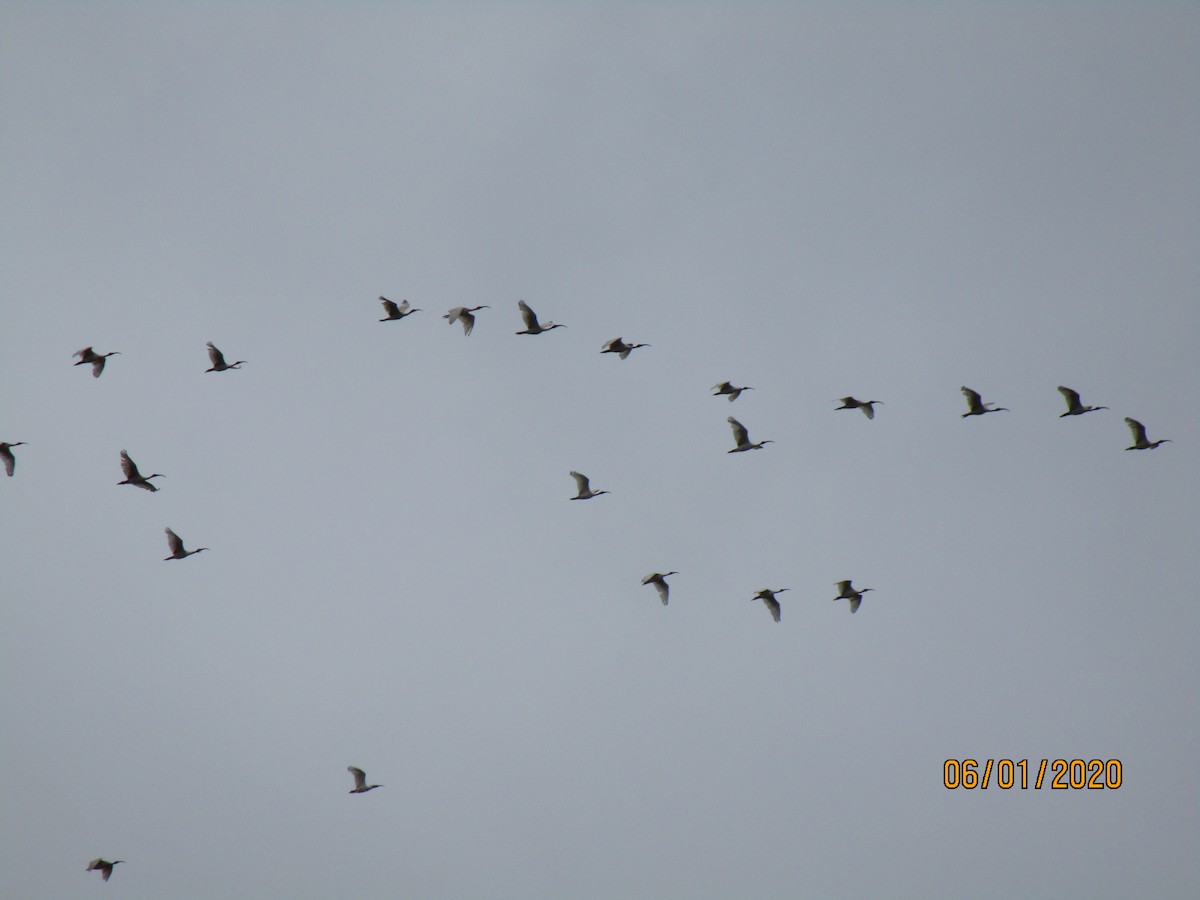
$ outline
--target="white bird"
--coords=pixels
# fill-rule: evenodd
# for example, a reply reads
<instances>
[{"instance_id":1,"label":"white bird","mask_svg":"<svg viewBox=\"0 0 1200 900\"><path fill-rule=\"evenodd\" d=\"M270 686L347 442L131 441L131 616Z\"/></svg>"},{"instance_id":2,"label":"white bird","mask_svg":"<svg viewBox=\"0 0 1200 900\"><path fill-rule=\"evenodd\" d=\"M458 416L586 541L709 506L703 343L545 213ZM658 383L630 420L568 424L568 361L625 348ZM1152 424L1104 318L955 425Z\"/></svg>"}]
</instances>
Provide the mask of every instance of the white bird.
<instances>
[{"instance_id":1,"label":"white bird","mask_svg":"<svg viewBox=\"0 0 1200 900\"><path fill-rule=\"evenodd\" d=\"M774 589L776 590L766 589L761 590L750 600L761 599L769 610L775 622L779 622L781 618L781 607L775 595L790 590L786 588Z\"/></svg>"},{"instance_id":2,"label":"white bird","mask_svg":"<svg viewBox=\"0 0 1200 900\"><path fill-rule=\"evenodd\" d=\"M766 440L756 443L750 443L747 429L736 419L731 416L726 419L732 429L736 445L734 449L727 451L728 453L741 452L753 449L761 449L765 444L774 442L770 440Z\"/></svg>"},{"instance_id":3,"label":"white bird","mask_svg":"<svg viewBox=\"0 0 1200 900\"><path fill-rule=\"evenodd\" d=\"M423 311L419 308L412 308L408 300L403 300L398 304L381 295L379 298L386 314L385 318L378 320L381 322L399 320L418 311Z\"/></svg>"},{"instance_id":4,"label":"white bird","mask_svg":"<svg viewBox=\"0 0 1200 900\"><path fill-rule=\"evenodd\" d=\"M1092 411L1107 409L1109 407L1101 406L1085 406L1081 404L1080 396L1078 392L1070 388L1063 386L1058 386L1057 390L1062 394L1066 401L1068 407L1066 412L1062 413L1059 417L1079 415Z\"/></svg>"},{"instance_id":5,"label":"white bird","mask_svg":"<svg viewBox=\"0 0 1200 900\"><path fill-rule=\"evenodd\" d=\"M189 551L185 549L181 538L171 529L168 526L165 530L172 555L163 560L168 561L175 559L180 560L207 549L203 547L195 550Z\"/></svg>"},{"instance_id":6,"label":"white bird","mask_svg":"<svg viewBox=\"0 0 1200 900\"><path fill-rule=\"evenodd\" d=\"M15 470L15 457L10 448L22 445L26 445L26 442L0 442L0 457L3 461L7 476L12 477Z\"/></svg>"},{"instance_id":7,"label":"white bird","mask_svg":"<svg viewBox=\"0 0 1200 900\"><path fill-rule=\"evenodd\" d=\"M851 396L840 398L842 406L835 408L838 410L859 408L869 420L875 417L874 404L882 404L882 401L873 400L867 401L860 401Z\"/></svg>"},{"instance_id":8,"label":"white bird","mask_svg":"<svg viewBox=\"0 0 1200 900\"><path fill-rule=\"evenodd\" d=\"M1001 411L1008 411L1007 408L997 407L993 408L995 404L989 403L983 403L979 393L963 385L960 389L967 399L969 409L967 413L961 414L963 418L975 415L982 415L990 412Z\"/></svg>"},{"instance_id":9,"label":"white bird","mask_svg":"<svg viewBox=\"0 0 1200 900\"><path fill-rule=\"evenodd\" d=\"M1134 443L1125 450L1134 450L1153 449L1166 442L1172 442L1168 439L1164 439L1152 442L1148 440L1145 428L1139 421L1126 417L1124 420L1130 429L1133 437Z\"/></svg>"},{"instance_id":10,"label":"white bird","mask_svg":"<svg viewBox=\"0 0 1200 900\"><path fill-rule=\"evenodd\" d=\"M102 858L97 858L90 862L85 871L100 871L104 881L108 881L115 865L124 862L121 860L107 861Z\"/></svg>"},{"instance_id":11,"label":"white bird","mask_svg":"<svg viewBox=\"0 0 1200 900\"><path fill-rule=\"evenodd\" d=\"M652 584L655 587L664 606L668 605L669 590L669 586L665 580L668 575L679 574L676 572L673 571L665 573L654 573L647 576L640 582L644 585Z\"/></svg>"},{"instance_id":12,"label":"white bird","mask_svg":"<svg viewBox=\"0 0 1200 900\"><path fill-rule=\"evenodd\" d=\"M207 372L219 372L228 370L237 369L247 361L241 360L231 364L226 363L225 359L221 351L211 342L207 342L208 355L213 366L205 371Z\"/></svg>"},{"instance_id":13,"label":"white bird","mask_svg":"<svg viewBox=\"0 0 1200 900\"><path fill-rule=\"evenodd\" d=\"M588 477L576 471L572 470L569 474L574 478L577 484L578 490L577 496L570 498L572 500L583 500L610 493L608 490L598 491L592 491Z\"/></svg>"},{"instance_id":14,"label":"white bird","mask_svg":"<svg viewBox=\"0 0 1200 900\"><path fill-rule=\"evenodd\" d=\"M742 387L737 387L733 385L729 381L725 381L713 386L714 396L728 395L728 400L732 402L737 399L743 391L754 389L748 386Z\"/></svg>"},{"instance_id":15,"label":"white bird","mask_svg":"<svg viewBox=\"0 0 1200 900\"><path fill-rule=\"evenodd\" d=\"M516 332L516 334L524 334L537 335L559 327L567 327L564 325L548 321L544 324L540 323L535 312L522 300L518 300L518 304L525 326L524 330Z\"/></svg>"},{"instance_id":16,"label":"white bird","mask_svg":"<svg viewBox=\"0 0 1200 900\"><path fill-rule=\"evenodd\" d=\"M359 768L352 766L348 766L347 769L354 777L355 787L348 793L364 793L376 788L384 786L377 784L366 785L366 776L364 771Z\"/></svg>"},{"instance_id":17,"label":"white bird","mask_svg":"<svg viewBox=\"0 0 1200 900\"><path fill-rule=\"evenodd\" d=\"M150 479L165 476L159 473L155 473L148 476L141 476L137 466L123 449L120 454L122 472L125 476L124 480L117 483L118 485L127 484L153 492L158 490L157 486L150 483Z\"/></svg>"},{"instance_id":18,"label":"white bird","mask_svg":"<svg viewBox=\"0 0 1200 900\"><path fill-rule=\"evenodd\" d=\"M484 308L491 308L485 305L468 308L466 307L457 307L453 308L446 314L442 317L447 319L450 324L461 320L465 335L470 335L473 329L475 322L475 317L473 313Z\"/></svg>"},{"instance_id":19,"label":"white bird","mask_svg":"<svg viewBox=\"0 0 1200 900\"><path fill-rule=\"evenodd\" d=\"M626 359L633 350L642 347L648 347L651 345L645 343L631 344L626 344L620 336L605 343L600 353L618 353L621 360Z\"/></svg>"},{"instance_id":20,"label":"white bird","mask_svg":"<svg viewBox=\"0 0 1200 900\"><path fill-rule=\"evenodd\" d=\"M98 354L94 352L92 347L88 346L73 354L80 358L74 365L92 364L93 370L93 376L98 379L103 371L105 366L106 358L112 355L120 355L120 351L113 351L103 354Z\"/></svg>"},{"instance_id":21,"label":"white bird","mask_svg":"<svg viewBox=\"0 0 1200 900\"><path fill-rule=\"evenodd\" d=\"M839 593L837 597L833 598L835 602L840 599L848 599L850 602L850 609L851 613L855 613L859 607L864 593L873 590L872 588L864 588L856 591L852 586L852 580L845 580L837 583Z\"/></svg>"}]
</instances>

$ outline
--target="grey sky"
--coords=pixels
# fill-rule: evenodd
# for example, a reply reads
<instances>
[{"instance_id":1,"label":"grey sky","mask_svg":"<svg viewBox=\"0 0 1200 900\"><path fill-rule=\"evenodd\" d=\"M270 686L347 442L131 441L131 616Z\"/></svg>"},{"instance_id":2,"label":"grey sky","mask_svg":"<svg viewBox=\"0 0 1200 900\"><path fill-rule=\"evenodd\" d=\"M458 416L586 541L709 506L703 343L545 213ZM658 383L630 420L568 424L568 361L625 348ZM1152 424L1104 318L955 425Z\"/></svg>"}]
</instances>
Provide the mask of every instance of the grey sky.
<instances>
[{"instance_id":1,"label":"grey sky","mask_svg":"<svg viewBox=\"0 0 1200 900\"><path fill-rule=\"evenodd\" d=\"M383 4L0 4L1 441L28 441L0 492L3 893L8 896L391 898L1193 897L1200 882L1200 683L1196 362L1200 339L1200 8L1193 4ZM1121 759L1126 781L1119 791L946 791L941 766L948 757ZM158 494L117 486L121 448L161 480ZM519 298L566 329L517 338ZM98 381L69 355L87 344L119 352ZM1062 383L1110 410L1060 420ZM963 421L962 384L1011 411ZM439 318L450 306L486 304L470 337ZM1124 415L1174 443L1131 453ZM831 601L842 578L871 588L856 616ZM165 525L208 553L168 564ZM884 401L875 419L832 409L844 394ZM731 413L767 448L731 456ZM379 293L424 310L380 325ZM612 494L572 504L574 468ZM621 361L598 350L615 336L653 345ZM84 866L98 855L126 860L106 887ZM205 375L210 339L244 369ZM640 579L675 568L669 608ZM778 626L752 594L786 586ZM734 404L708 395L724 379L756 387ZM386 787L351 797L350 764Z\"/></svg>"}]
</instances>

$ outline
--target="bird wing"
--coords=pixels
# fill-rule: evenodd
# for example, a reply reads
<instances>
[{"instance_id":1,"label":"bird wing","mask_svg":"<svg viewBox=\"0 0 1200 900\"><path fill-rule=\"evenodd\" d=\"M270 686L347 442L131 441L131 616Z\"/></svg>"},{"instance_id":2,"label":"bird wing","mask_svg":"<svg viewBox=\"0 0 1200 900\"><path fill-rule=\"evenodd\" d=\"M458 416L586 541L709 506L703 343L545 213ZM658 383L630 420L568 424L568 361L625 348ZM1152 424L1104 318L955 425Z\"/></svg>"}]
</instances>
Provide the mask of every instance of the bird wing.
<instances>
[{"instance_id":1,"label":"bird wing","mask_svg":"<svg viewBox=\"0 0 1200 900\"><path fill-rule=\"evenodd\" d=\"M590 483L588 477L576 471L571 471L570 474L573 477L577 484L579 494L587 493L590 489Z\"/></svg>"},{"instance_id":2,"label":"bird wing","mask_svg":"<svg viewBox=\"0 0 1200 900\"><path fill-rule=\"evenodd\" d=\"M518 303L524 323L527 329L532 330L538 330L540 327L536 314L523 300L519 300Z\"/></svg>"},{"instance_id":3,"label":"bird wing","mask_svg":"<svg viewBox=\"0 0 1200 900\"><path fill-rule=\"evenodd\" d=\"M475 323L475 316L470 311L464 310L459 317L462 321L465 335L471 334Z\"/></svg>"},{"instance_id":4,"label":"bird wing","mask_svg":"<svg viewBox=\"0 0 1200 900\"><path fill-rule=\"evenodd\" d=\"M129 456L125 450L122 450L120 455L122 471L127 480L141 480L140 473L136 465Z\"/></svg>"},{"instance_id":5,"label":"bird wing","mask_svg":"<svg viewBox=\"0 0 1200 900\"><path fill-rule=\"evenodd\" d=\"M449 310L443 317L448 319L449 323L452 324L458 320L458 318L466 312L465 307L456 307Z\"/></svg>"},{"instance_id":6,"label":"bird wing","mask_svg":"<svg viewBox=\"0 0 1200 900\"><path fill-rule=\"evenodd\" d=\"M207 343L209 358L215 368L220 368L225 366L225 361L222 353L211 341Z\"/></svg>"},{"instance_id":7,"label":"bird wing","mask_svg":"<svg viewBox=\"0 0 1200 900\"><path fill-rule=\"evenodd\" d=\"M764 596L763 599L775 622L779 622L781 618L781 607L779 602L772 596Z\"/></svg>"},{"instance_id":8,"label":"bird wing","mask_svg":"<svg viewBox=\"0 0 1200 900\"><path fill-rule=\"evenodd\" d=\"M86 361L90 359L93 354L93 346L87 346L72 355L76 357L79 357L81 361Z\"/></svg>"},{"instance_id":9,"label":"bird wing","mask_svg":"<svg viewBox=\"0 0 1200 900\"><path fill-rule=\"evenodd\" d=\"M89 863L85 871L90 871L101 868L104 862L102 858L96 858Z\"/></svg>"},{"instance_id":10,"label":"bird wing","mask_svg":"<svg viewBox=\"0 0 1200 900\"><path fill-rule=\"evenodd\" d=\"M864 413L868 419L874 419L875 412L872 404L877 401L871 401L869 402L859 404L859 407Z\"/></svg>"},{"instance_id":11,"label":"bird wing","mask_svg":"<svg viewBox=\"0 0 1200 900\"><path fill-rule=\"evenodd\" d=\"M1081 405L1080 396L1078 392L1070 388L1063 386L1058 386L1057 390L1061 393L1066 400L1069 410L1073 410Z\"/></svg>"},{"instance_id":12,"label":"bird wing","mask_svg":"<svg viewBox=\"0 0 1200 900\"><path fill-rule=\"evenodd\" d=\"M850 611L852 614L856 612L860 605L862 601L861 594L850 598Z\"/></svg>"},{"instance_id":13,"label":"bird wing","mask_svg":"<svg viewBox=\"0 0 1200 900\"><path fill-rule=\"evenodd\" d=\"M357 767L350 766L346 769L351 773L354 778L356 790L365 787L366 779L365 772Z\"/></svg>"},{"instance_id":14,"label":"bird wing","mask_svg":"<svg viewBox=\"0 0 1200 900\"><path fill-rule=\"evenodd\" d=\"M739 446L749 443L748 430L737 420L731 416L726 418L732 429L736 444Z\"/></svg>"},{"instance_id":15,"label":"bird wing","mask_svg":"<svg viewBox=\"0 0 1200 900\"><path fill-rule=\"evenodd\" d=\"M401 313L400 307L394 302L380 295L379 299L387 315L392 318L398 318Z\"/></svg>"},{"instance_id":16,"label":"bird wing","mask_svg":"<svg viewBox=\"0 0 1200 900\"><path fill-rule=\"evenodd\" d=\"M1146 432L1144 425L1138 421L1126 416L1125 421L1131 431L1135 443L1148 443Z\"/></svg>"},{"instance_id":17,"label":"bird wing","mask_svg":"<svg viewBox=\"0 0 1200 900\"><path fill-rule=\"evenodd\" d=\"M733 388L731 383L727 381L725 381L713 386L713 390L717 391L720 394L732 392Z\"/></svg>"},{"instance_id":18,"label":"bird wing","mask_svg":"<svg viewBox=\"0 0 1200 900\"><path fill-rule=\"evenodd\" d=\"M168 527L165 530L172 555L183 552L184 546L181 538Z\"/></svg>"},{"instance_id":19,"label":"bird wing","mask_svg":"<svg viewBox=\"0 0 1200 900\"><path fill-rule=\"evenodd\" d=\"M839 597L834 599L840 599L846 597L851 588L852 580L845 580L837 583L837 587L839 591Z\"/></svg>"},{"instance_id":20,"label":"bird wing","mask_svg":"<svg viewBox=\"0 0 1200 900\"><path fill-rule=\"evenodd\" d=\"M13 476L15 469L15 457L10 448L4 447L0 449L0 456L3 460L7 476Z\"/></svg>"},{"instance_id":21,"label":"bird wing","mask_svg":"<svg viewBox=\"0 0 1200 900\"><path fill-rule=\"evenodd\" d=\"M100 377L104 369L106 361L105 357L98 356L91 360L91 364L93 369L93 377L98 378Z\"/></svg>"},{"instance_id":22,"label":"bird wing","mask_svg":"<svg viewBox=\"0 0 1200 900\"><path fill-rule=\"evenodd\" d=\"M661 576L653 582L663 605L668 605L669 591L669 586Z\"/></svg>"},{"instance_id":23,"label":"bird wing","mask_svg":"<svg viewBox=\"0 0 1200 900\"><path fill-rule=\"evenodd\" d=\"M977 392L965 386L961 386L961 391L967 399L970 409L974 410L980 407L982 403L981 395Z\"/></svg>"}]
</instances>

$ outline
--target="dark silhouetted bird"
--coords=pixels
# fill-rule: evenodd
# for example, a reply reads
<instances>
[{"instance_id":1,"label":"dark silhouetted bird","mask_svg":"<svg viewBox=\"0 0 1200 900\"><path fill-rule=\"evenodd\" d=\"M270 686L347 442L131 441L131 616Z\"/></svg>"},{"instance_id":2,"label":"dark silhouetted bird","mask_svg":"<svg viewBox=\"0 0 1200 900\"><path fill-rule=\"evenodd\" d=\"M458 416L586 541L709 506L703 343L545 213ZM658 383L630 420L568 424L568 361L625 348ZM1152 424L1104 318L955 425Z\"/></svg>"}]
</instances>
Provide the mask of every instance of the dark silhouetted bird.
<instances>
[{"instance_id":1,"label":"dark silhouetted bird","mask_svg":"<svg viewBox=\"0 0 1200 900\"><path fill-rule=\"evenodd\" d=\"M120 351L113 351L103 354L98 354L94 352L92 346L84 348L72 355L80 358L74 365L91 364L93 369L93 376L98 379L104 370L107 357L114 355L120 355Z\"/></svg>"},{"instance_id":2,"label":"dark silhouetted bird","mask_svg":"<svg viewBox=\"0 0 1200 900\"><path fill-rule=\"evenodd\" d=\"M1060 417L1079 415L1092 411L1108 409L1108 407L1102 406L1086 406L1081 404L1080 396L1078 392L1070 388L1063 386L1058 386L1057 390L1062 394L1066 401L1067 405L1067 411L1061 414Z\"/></svg>"},{"instance_id":3,"label":"dark silhouetted bird","mask_svg":"<svg viewBox=\"0 0 1200 900\"><path fill-rule=\"evenodd\" d=\"M846 409L861 409L865 416L869 419L873 419L875 415L874 404L878 403L882 405L882 401L873 400L867 401L860 401L851 396L840 398L841 406L836 408L837 410Z\"/></svg>"},{"instance_id":4,"label":"dark silhouetted bird","mask_svg":"<svg viewBox=\"0 0 1200 900\"><path fill-rule=\"evenodd\" d=\"M158 472L147 476L141 476L137 466L123 449L120 454L121 466L125 479L116 484L126 484L141 488L151 492L155 492L159 489L149 481L154 477L166 477Z\"/></svg>"},{"instance_id":5,"label":"dark silhouetted bird","mask_svg":"<svg viewBox=\"0 0 1200 900\"><path fill-rule=\"evenodd\" d=\"M399 320L418 311L423 311L419 308L412 308L407 300L403 300L398 304L390 300L383 296L378 297L386 313L385 318L378 320L381 322Z\"/></svg>"}]
</instances>

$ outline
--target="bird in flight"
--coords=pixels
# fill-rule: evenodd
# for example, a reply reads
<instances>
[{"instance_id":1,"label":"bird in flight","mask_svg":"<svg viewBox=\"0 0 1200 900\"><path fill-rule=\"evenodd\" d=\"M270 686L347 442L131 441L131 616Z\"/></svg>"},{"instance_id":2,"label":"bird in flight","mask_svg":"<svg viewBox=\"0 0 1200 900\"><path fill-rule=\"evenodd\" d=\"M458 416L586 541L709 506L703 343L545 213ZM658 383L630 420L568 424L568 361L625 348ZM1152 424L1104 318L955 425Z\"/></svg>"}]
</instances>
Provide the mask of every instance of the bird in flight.
<instances>
[{"instance_id":1,"label":"bird in flight","mask_svg":"<svg viewBox=\"0 0 1200 900\"><path fill-rule=\"evenodd\" d=\"M1079 393L1073 389L1063 386L1058 386L1057 390L1062 394L1066 401L1067 405L1067 411L1061 414L1060 417L1079 415L1092 411L1107 409L1109 407L1101 406L1088 406L1082 405Z\"/></svg>"},{"instance_id":2,"label":"bird in flight","mask_svg":"<svg viewBox=\"0 0 1200 900\"><path fill-rule=\"evenodd\" d=\"M835 602L841 599L848 599L850 602L850 609L851 613L855 613L861 603L863 593L873 590L872 588L864 588L856 591L852 586L852 580L845 580L837 583L839 593L837 597L833 598Z\"/></svg>"},{"instance_id":3,"label":"bird in flight","mask_svg":"<svg viewBox=\"0 0 1200 900\"><path fill-rule=\"evenodd\" d=\"M399 320L418 311L423 311L419 308L412 308L408 300L403 300L398 304L390 300L383 296L378 297L386 313L385 318L378 320L381 322Z\"/></svg>"},{"instance_id":4,"label":"bird in flight","mask_svg":"<svg viewBox=\"0 0 1200 900\"><path fill-rule=\"evenodd\" d=\"M158 472L147 476L142 476L137 467L126 451L122 450L120 454L121 466L125 479L116 484L126 484L141 488L151 492L155 492L159 489L149 481L154 477L166 477Z\"/></svg>"},{"instance_id":5,"label":"bird in flight","mask_svg":"<svg viewBox=\"0 0 1200 900\"><path fill-rule=\"evenodd\" d=\"M181 538L171 529L168 526L165 530L172 555L164 559L164 561L176 560L180 560L207 549L203 547L195 550L189 551L185 549Z\"/></svg>"},{"instance_id":6,"label":"bird in flight","mask_svg":"<svg viewBox=\"0 0 1200 900\"><path fill-rule=\"evenodd\" d=\"M668 605L669 591L669 586L665 580L668 575L679 574L676 572L673 571L665 573L653 573L645 577L641 583L644 585L653 585L657 591L661 601L664 606Z\"/></svg>"},{"instance_id":7,"label":"bird in flight","mask_svg":"<svg viewBox=\"0 0 1200 900\"><path fill-rule=\"evenodd\" d=\"M21 441L17 442L0 442L0 458L3 462L7 476L12 477L14 473L16 460L11 448L17 446L26 445L26 442Z\"/></svg>"},{"instance_id":8,"label":"bird in flight","mask_svg":"<svg viewBox=\"0 0 1200 900\"><path fill-rule=\"evenodd\" d=\"M728 395L728 400L732 402L737 399L744 390L754 390L750 386L738 387L734 386L730 381L724 381L713 386L714 396Z\"/></svg>"},{"instance_id":9,"label":"bird in flight","mask_svg":"<svg viewBox=\"0 0 1200 900\"><path fill-rule=\"evenodd\" d=\"M221 351L211 342L207 342L208 353L212 366L205 372L219 372L228 370L237 369L247 361L241 360L231 364L227 363Z\"/></svg>"},{"instance_id":10,"label":"bird in flight","mask_svg":"<svg viewBox=\"0 0 1200 900\"><path fill-rule=\"evenodd\" d=\"M449 310L443 317L451 324L457 321L461 321L465 335L470 335L473 329L475 322L475 318L474 313L483 308L491 308L485 305L468 308L466 307L456 307Z\"/></svg>"},{"instance_id":11,"label":"bird in flight","mask_svg":"<svg viewBox=\"0 0 1200 900\"><path fill-rule=\"evenodd\" d=\"M103 354L98 354L94 352L92 347L88 346L72 355L80 358L74 365L91 364L93 369L93 376L98 379L105 368L106 358L112 355L120 355L120 351L113 351Z\"/></svg>"},{"instance_id":12,"label":"bird in flight","mask_svg":"<svg viewBox=\"0 0 1200 900\"><path fill-rule=\"evenodd\" d=\"M1000 407L996 407L991 403L984 403L979 393L963 385L960 389L966 398L969 407L968 412L961 414L963 418L970 416L979 415L997 411L1008 411L1007 408Z\"/></svg>"},{"instance_id":13,"label":"bird in flight","mask_svg":"<svg viewBox=\"0 0 1200 900\"><path fill-rule=\"evenodd\" d=\"M629 344L625 343L621 337L617 337L605 343L600 353L617 353L622 360L626 359L634 349L642 347L648 347L651 345L645 343Z\"/></svg>"},{"instance_id":14,"label":"bird in flight","mask_svg":"<svg viewBox=\"0 0 1200 900\"><path fill-rule=\"evenodd\" d=\"M544 333L555 328L567 326L552 322L540 323L536 314L523 300L519 300L518 304L526 329L516 332L516 334L526 334L535 335Z\"/></svg>"},{"instance_id":15,"label":"bird in flight","mask_svg":"<svg viewBox=\"0 0 1200 900\"><path fill-rule=\"evenodd\" d=\"M88 865L85 871L100 871L104 881L108 881L111 876L114 866L124 861L121 860L107 861L102 858L98 858L91 861Z\"/></svg>"},{"instance_id":16,"label":"bird in flight","mask_svg":"<svg viewBox=\"0 0 1200 900\"><path fill-rule=\"evenodd\" d=\"M729 453L741 452L756 449L761 449L764 445L774 441L766 440L755 443L750 442L747 429L737 420L731 416L726 419L732 429L736 445L734 449L727 451Z\"/></svg>"},{"instance_id":17,"label":"bird in flight","mask_svg":"<svg viewBox=\"0 0 1200 900\"><path fill-rule=\"evenodd\" d=\"M355 786L349 793L364 793L384 785L376 784L367 785L365 772L361 769L353 766L348 766L347 768L354 778Z\"/></svg>"},{"instance_id":18,"label":"bird in flight","mask_svg":"<svg viewBox=\"0 0 1200 900\"><path fill-rule=\"evenodd\" d=\"M775 595L790 590L786 588L774 589L776 590L766 589L761 590L750 600L761 599L769 610L775 622L779 622L781 618L781 607Z\"/></svg>"},{"instance_id":19,"label":"bird in flight","mask_svg":"<svg viewBox=\"0 0 1200 900\"><path fill-rule=\"evenodd\" d=\"M878 403L882 405L882 401L873 400L867 401L860 401L851 396L840 398L842 406L835 408L838 410L859 408L868 419L873 419L875 415L874 404Z\"/></svg>"},{"instance_id":20,"label":"bird in flight","mask_svg":"<svg viewBox=\"0 0 1200 900\"><path fill-rule=\"evenodd\" d=\"M591 490L588 477L576 471L572 470L569 474L575 479L578 489L577 496L570 498L572 500L583 500L590 499L597 496L610 493L608 490L596 491Z\"/></svg>"},{"instance_id":21,"label":"bird in flight","mask_svg":"<svg viewBox=\"0 0 1200 900\"><path fill-rule=\"evenodd\" d=\"M1154 449L1163 443L1170 442L1169 438L1151 442L1148 440L1144 425L1138 421L1128 417L1124 420L1130 429L1134 442L1130 447L1124 448L1127 450L1135 450Z\"/></svg>"}]
</instances>

